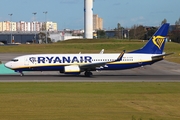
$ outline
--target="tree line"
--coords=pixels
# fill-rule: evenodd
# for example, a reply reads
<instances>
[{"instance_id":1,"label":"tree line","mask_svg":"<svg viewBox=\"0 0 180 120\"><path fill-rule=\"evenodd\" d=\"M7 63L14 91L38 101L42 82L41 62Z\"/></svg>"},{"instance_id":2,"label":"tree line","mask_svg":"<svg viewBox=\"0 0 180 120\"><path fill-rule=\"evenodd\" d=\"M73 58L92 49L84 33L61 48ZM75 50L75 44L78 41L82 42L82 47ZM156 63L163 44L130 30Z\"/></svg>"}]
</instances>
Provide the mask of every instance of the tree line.
<instances>
[{"instance_id":1,"label":"tree line","mask_svg":"<svg viewBox=\"0 0 180 120\"><path fill-rule=\"evenodd\" d=\"M152 35L156 32L159 27L158 25L157 27L151 26L135 25L134 25L130 28L126 28L122 27L120 23L118 23L116 28L114 29L114 33L113 38L122 39L134 39L147 40L152 37ZM175 23L174 25L170 25L169 32L167 37L170 39L171 39L171 41L180 43L180 17ZM107 36L105 31L101 30L97 30L97 34L98 38L106 38L109 36ZM165 23L167 23L167 21L165 18L161 23L161 25Z\"/></svg>"}]
</instances>

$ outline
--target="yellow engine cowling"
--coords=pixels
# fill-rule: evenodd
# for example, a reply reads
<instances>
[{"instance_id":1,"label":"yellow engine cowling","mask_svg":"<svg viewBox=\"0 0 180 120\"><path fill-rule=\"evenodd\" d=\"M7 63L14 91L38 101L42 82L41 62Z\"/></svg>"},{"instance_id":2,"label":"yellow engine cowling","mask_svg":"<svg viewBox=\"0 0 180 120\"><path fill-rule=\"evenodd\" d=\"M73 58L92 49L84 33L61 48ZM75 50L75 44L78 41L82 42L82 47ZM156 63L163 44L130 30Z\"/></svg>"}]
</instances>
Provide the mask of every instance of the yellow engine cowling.
<instances>
[{"instance_id":1,"label":"yellow engine cowling","mask_svg":"<svg viewBox=\"0 0 180 120\"><path fill-rule=\"evenodd\" d=\"M65 74L80 73L80 67L76 65L72 65L74 66L65 66L64 71Z\"/></svg>"}]
</instances>

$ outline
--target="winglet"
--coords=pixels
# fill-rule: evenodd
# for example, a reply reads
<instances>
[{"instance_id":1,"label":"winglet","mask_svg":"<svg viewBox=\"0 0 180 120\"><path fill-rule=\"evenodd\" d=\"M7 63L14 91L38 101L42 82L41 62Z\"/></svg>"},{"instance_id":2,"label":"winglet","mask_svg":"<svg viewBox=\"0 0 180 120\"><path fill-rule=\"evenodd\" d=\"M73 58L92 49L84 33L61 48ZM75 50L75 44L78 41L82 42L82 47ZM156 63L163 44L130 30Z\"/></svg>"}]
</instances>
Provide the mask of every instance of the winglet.
<instances>
[{"instance_id":1,"label":"winglet","mask_svg":"<svg viewBox=\"0 0 180 120\"><path fill-rule=\"evenodd\" d=\"M125 51L124 49L123 51L118 57L115 61L121 61L124 55Z\"/></svg>"},{"instance_id":2,"label":"winglet","mask_svg":"<svg viewBox=\"0 0 180 120\"><path fill-rule=\"evenodd\" d=\"M103 54L104 53L104 49L102 49L99 54Z\"/></svg>"}]
</instances>

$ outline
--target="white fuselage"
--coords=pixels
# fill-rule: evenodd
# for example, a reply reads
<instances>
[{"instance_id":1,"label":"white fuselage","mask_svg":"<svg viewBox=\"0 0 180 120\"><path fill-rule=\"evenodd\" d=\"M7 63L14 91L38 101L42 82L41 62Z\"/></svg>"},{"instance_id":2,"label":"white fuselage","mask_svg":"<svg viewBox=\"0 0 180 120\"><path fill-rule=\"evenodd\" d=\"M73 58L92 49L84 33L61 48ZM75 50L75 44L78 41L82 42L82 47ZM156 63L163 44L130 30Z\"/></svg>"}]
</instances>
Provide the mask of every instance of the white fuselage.
<instances>
[{"instance_id":1,"label":"white fuselage","mask_svg":"<svg viewBox=\"0 0 180 120\"><path fill-rule=\"evenodd\" d=\"M152 64L153 63L152 58L152 56L156 56L156 54L143 54L129 53L125 53L121 61L113 62L112 61L116 60L119 55L120 54L44 54L26 55L14 58L12 61L6 63L5 66L11 69L18 71L60 71L64 69L64 66L69 66L76 65L81 67L82 66L88 64L90 65L95 63L108 62L106 65L106 67L102 66L98 66L101 67L101 70L117 70L126 69L143 66L144 65Z\"/></svg>"}]
</instances>

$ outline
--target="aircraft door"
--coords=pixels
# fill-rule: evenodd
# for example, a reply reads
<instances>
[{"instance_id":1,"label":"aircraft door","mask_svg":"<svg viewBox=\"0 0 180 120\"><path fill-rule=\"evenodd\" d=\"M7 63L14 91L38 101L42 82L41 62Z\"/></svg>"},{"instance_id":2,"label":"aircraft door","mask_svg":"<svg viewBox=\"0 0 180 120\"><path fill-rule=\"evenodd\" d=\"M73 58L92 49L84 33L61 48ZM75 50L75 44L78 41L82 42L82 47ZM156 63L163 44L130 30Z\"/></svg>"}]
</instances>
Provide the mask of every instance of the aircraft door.
<instances>
[{"instance_id":1,"label":"aircraft door","mask_svg":"<svg viewBox=\"0 0 180 120\"><path fill-rule=\"evenodd\" d=\"M29 65L29 61L28 57L25 57L24 61L24 65L27 66Z\"/></svg>"},{"instance_id":2,"label":"aircraft door","mask_svg":"<svg viewBox=\"0 0 180 120\"><path fill-rule=\"evenodd\" d=\"M138 62L139 60L139 65L142 65L142 56L140 54L139 58Z\"/></svg>"}]
</instances>

